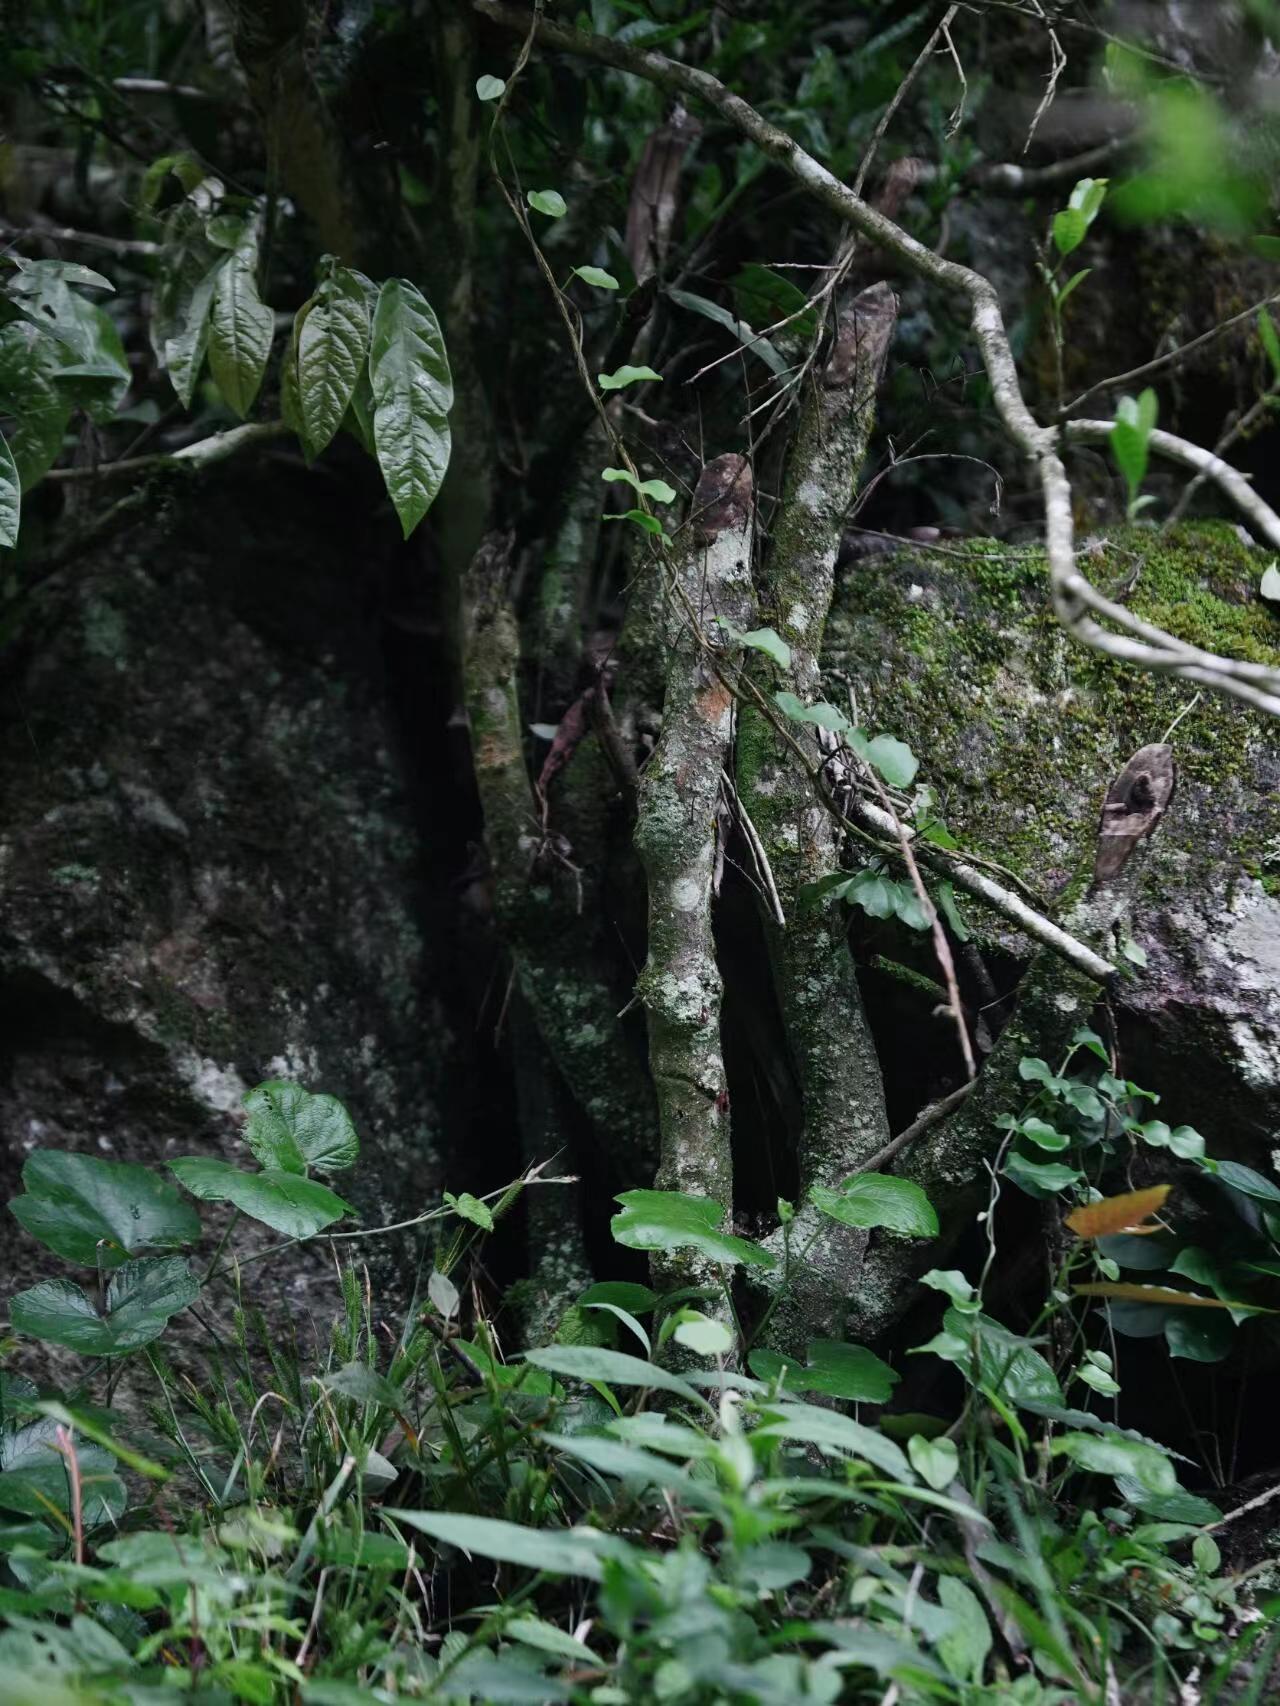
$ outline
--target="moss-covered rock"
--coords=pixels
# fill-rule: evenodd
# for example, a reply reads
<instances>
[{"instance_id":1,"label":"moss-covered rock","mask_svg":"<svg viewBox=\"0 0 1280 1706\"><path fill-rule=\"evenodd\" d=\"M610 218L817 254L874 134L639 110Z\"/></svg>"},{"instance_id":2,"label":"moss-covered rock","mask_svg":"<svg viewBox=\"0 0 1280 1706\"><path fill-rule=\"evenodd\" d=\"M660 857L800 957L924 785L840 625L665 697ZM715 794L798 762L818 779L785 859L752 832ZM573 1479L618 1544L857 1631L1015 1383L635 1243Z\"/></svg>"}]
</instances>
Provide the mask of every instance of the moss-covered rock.
<instances>
[{"instance_id":1,"label":"moss-covered rock","mask_svg":"<svg viewBox=\"0 0 1280 1706\"><path fill-rule=\"evenodd\" d=\"M854 687L863 723L909 740L947 822L967 847L1019 875L1047 908L1090 863L1101 801L1110 780L1136 748L1172 735L1179 771L1178 792L1146 860L1133 929L1148 962L1128 979L1122 998L1136 1055L1155 1049L1149 1073L1185 1083L1179 1118L1221 1121L1224 1093L1230 1092L1233 1127L1218 1148L1257 1148L1280 1135L1280 724L1231 700L1113 662L1076 644L1049 611L1042 555L977 540L936 552L871 557L852 563L829 624L824 663L829 697ZM1280 665L1280 615L1257 595L1267 557L1244 542L1230 523L1184 528L1166 537L1146 528L1126 529L1084 547L1082 557L1094 582L1139 615L1207 649ZM999 920L970 906L973 924L988 940L1020 955L1028 947Z\"/></svg>"}]
</instances>

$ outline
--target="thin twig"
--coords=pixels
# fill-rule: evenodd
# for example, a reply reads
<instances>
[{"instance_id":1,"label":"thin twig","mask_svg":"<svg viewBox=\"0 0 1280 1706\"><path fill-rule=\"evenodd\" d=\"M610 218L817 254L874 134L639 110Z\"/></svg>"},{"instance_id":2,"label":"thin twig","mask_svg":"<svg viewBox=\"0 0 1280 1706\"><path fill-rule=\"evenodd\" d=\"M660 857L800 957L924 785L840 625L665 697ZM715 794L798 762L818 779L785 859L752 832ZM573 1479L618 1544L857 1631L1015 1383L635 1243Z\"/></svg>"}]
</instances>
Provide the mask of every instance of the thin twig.
<instances>
[{"instance_id":1,"label":"thin twig","mask_svg":"<svg viewBox=\"0 0 1280 1706\"><path fill-rule=\"evenodd\" d=\"M775 920L779 926L785 928L787 922L770 864L763 842L727 770L722 770L722 786L750 848L757 873L763 886Z\"/></svg>"},{"instance_id":2,"label":"thin twig","mask_svg":"<svg viewBox=\"0 0 1280 1706\"><path fill-rule=\"evenodd\" d=\"M977 1080L972 1078L952 1092L927 1106L913 1122L881 1149L853 1170L854 1175L879 1170L923 1133L945 1118L966 1099L975 1087Z\"/></svg>"}]
</instances>

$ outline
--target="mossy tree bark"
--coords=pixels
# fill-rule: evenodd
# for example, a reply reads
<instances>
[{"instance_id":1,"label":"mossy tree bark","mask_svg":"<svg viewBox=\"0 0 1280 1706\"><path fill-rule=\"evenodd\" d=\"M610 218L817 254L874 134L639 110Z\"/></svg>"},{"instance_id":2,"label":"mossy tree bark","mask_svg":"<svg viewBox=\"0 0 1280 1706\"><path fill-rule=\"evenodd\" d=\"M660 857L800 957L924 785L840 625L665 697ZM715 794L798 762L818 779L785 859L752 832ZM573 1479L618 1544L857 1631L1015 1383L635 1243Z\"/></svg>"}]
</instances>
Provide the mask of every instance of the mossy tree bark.
<instances>
[{"instance_id":1,"label":"mossy tree bark","mask_svg":"<svg viewBox=\"0 0 1280 1706\"><path fill-rule=\"evenodd\" d=\"M722 988L713 939L712 910L723 780L732 752L734 697L717 664L733 657L729 648L714 655L708 649L707 627L717 616L740 628L750 624L753 499L751 468L742 456L727 453L706 466L695 491L685 545L673 567L673 583L664 614L669 657L661 736L640 781L635 843L648 884L648 959L637 985L648 1019L650 1068L658 1099L660 1148L659 1187L709 1197L731 1209L733 1198L728 1092L719 1029ZM688 1285L718 1278L702 1259L685 1254L663 1266L664 1276Z\"/></svg>"},{"instance_id":2,"label":"mossy tree bark","mask_svg":"<svg viewBox=\"0 0 1280 1706\"><path fill-rule=\"evenodd\" d=\"M764 844L786 923L765 908L764 924L771 969L804 1106L798 1158L802 1198L814 1184L834 1185L883 1146L889 1137L880 1069L849 953L832 908L805 908L802 890L840 867L840 832L797 756L757 706L748 702L741 711L736 770L738 793ZM875 398L898 311L893 292L882 282L862 292L841 312L832 351L801 411L770 551L757 578L761 620L773 626L791 650L784 686L806 702L821 695L819 658L843 529L873 427ZM793 1238L809 1250L773 1318L773 1337L783 1347L800 1349L807 1335L839 1335L849 1272L862 1251L865 1235L808 1213L803 1212ZM822 762L814 731L797 725L794 735L816 769ZM778 672L763 661L750 671L762 686Z\"/></svg>"}]
</instances>

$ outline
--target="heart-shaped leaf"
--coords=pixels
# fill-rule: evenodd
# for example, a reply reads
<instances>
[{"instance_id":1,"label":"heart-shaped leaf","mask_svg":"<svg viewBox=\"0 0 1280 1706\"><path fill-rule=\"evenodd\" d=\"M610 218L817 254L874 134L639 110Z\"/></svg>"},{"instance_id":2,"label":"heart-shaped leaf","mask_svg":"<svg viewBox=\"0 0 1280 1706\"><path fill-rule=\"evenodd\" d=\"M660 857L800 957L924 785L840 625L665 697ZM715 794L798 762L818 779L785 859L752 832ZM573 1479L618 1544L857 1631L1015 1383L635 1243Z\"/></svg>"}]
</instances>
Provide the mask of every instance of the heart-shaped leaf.
<instances>
[{"instance_id":1,"label":"heart-shaped leaf","mask_svg":"<svg viewBox=\"0 0 1280 1706\"><path fill-rule=\"evenodd\" d=\"M953 1441L945 1437L930 1438L918 1433L909 1439L907 1449L912 1464L925 1482L936 1491L943 1491L952 1483L958 1471L958 1450Z\"/></svg>"},{"instance_id":2,"label":"heart-shaped leaf","mask_svg":"<svg viewBox=\"0 0 1280 1706\"><path fill-rule=\"evenodd\" d=\"M744 1263L756 1267L774 1267L775 1257L755 1243L719 1231L726 1210L712 1199L676 1192L637 1190L619 1194L616 1200L624 1206L622 1212L614 1216L610 1225L616 1241L631 1249L668 1251L691 1247L713 1261L728 1264Z\"/></svg>"},{"instance_id":3,"label":"heart-shaped leaf","mask_svg":"<svg viewBox=\"0 0 1280 1706\"><path fill-rule=\"evenodd\" d=\"M88 1355L118 1356L158 1338L170 1317L192 1303L199 1294L199 1284L181 1256L145 1258L125 1265L114 1273L106 1292L106 1313L100 1316L91 1300L80 1287L67 1280L48 1280L14 1297L9 1308L13 1328L39 1340L56 1343Z\"/></svg>"},{"instance_id":4,"label":"heart-shaped leaf","mask_svg":"<svg viewBox=\"0 0 1280 1706\"><path fill-rule=\"evenodd\" d=\"M25 1229L57 1254L85 1266L114 1268L147 1249L177 1249L200 1238L201 1222L195 1210L167 1180L143 1166L59 1151L37 1150L27 1157L22 1176L26 1194L9 1202L10 1209Z\"/></svg>"},{"instance_id":5,"label":"heart-shaped leaf","mask_svg":"<svg viewBox=\"0 0 1280 1706\"><path fill-rule=\"evenodd\" d=\"M923 1190L914 1182L889 1175L867 1173L850 1177L837 1189L817 1186L810 1191L811 1201L825 1214L845 1225L862 1228L883 1228L912 1237L936 1237L938 1232L937 1216Z\"/></svg>"},{"instance_id":6,"label":"heart-shaped leaf","mask_svg":"<svg viewBox=\"0 0 1280 1706\"><path fill-rule=\"evenodd\" d=\"M214 1158L188 1157L169 1162L171 1171L192 1194L203 1200L232 1202L241 1212L274 1228L287 1236L300 1239L308 1238L348 1213L351 1206L324 1185L300 1175L274 1168L250 1174Z\"/></svg>"},{"instance_id":7,"label":"heart-shaped leaf","mask_svg":"<svg viewBox=\"0 0 1280 1706\"><path fill-rule=\"evenodd\" d=\"M326 1174L351 1168L359 1153L359 1140L345 1106L333 1095L313 1093L290 1081L278 1080L261 1084L244 1096L244 1105L249 1116L244 1138L260 1166L300 1174L311 1168Z\"/></svg>"}]
</instances>

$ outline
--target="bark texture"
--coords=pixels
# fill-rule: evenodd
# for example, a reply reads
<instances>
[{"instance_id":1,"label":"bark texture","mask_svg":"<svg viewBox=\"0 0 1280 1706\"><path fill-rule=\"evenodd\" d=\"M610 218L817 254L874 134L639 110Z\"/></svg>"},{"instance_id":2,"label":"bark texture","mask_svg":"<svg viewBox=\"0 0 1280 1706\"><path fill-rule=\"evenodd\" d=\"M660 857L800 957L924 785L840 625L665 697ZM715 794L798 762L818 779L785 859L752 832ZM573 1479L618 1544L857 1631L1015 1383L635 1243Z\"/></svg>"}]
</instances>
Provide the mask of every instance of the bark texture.
<instances>
[{"instance_id":1,"label":"bark texture","mask_svg":"<svg viewBox=\"0 0 1280 1706\"><path fill-rule=\"evenodd\" d=\"M669 654L662 734L641 778L635 842L648 882L648 959L637 985L648 1019L650 1068L658 1100L661 1151L658 1186L711 1198L732 1209L733 1196L728 1095L719 1031L722 988L712 931L712 907L723 774L732 757L734 698L715 667L705 638L717 616L742 629L751 618L752 473L744 458L729 453L708 464L698 483L664 613ZM699 1260L676 1263L686 1283L703 1276ZM727 663L733 654L724 647L718 658Z\"/></svg>"}]
</instances>

